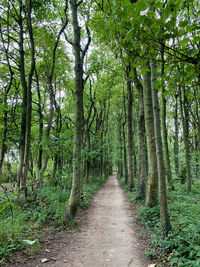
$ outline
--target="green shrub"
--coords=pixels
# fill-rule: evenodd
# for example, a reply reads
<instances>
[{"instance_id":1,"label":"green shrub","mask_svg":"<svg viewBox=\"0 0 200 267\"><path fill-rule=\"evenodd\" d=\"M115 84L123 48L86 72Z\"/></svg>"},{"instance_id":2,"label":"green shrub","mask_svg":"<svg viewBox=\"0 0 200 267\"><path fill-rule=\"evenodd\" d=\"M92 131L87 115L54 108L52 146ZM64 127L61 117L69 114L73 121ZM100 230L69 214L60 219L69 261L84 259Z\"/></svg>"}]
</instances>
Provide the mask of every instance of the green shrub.
<instances>
[{"instance_id":1,"label":"green shrub","mask_svg":"<svg viewBox=\"0 0 200 267\"><path fill-rule=\"evenodd\" d=\"M148 231L152 231L152 237L151 246L146 252L146 254L152 257L162 257L168 260L171 266L182 266L195 267L200 266L200 214L199 191L198 187L194 189L191 194L187 194L187 189L185 185L182 186L178 185L179 187L173 192L169 192L169 209L171 221L172 229L169 233L168 237L163 238L161 225L159 219L159 208L158 206L151 208L141 206L137 216L146 226Z\"/></svg>"}]
</instances>

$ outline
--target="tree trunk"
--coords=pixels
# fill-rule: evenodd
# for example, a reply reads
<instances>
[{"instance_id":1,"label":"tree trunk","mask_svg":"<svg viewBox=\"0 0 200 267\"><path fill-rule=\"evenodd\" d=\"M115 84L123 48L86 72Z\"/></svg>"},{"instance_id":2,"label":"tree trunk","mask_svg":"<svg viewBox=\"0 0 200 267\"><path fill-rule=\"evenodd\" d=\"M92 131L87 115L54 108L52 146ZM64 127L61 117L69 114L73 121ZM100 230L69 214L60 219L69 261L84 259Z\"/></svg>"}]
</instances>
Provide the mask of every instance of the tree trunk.
<instances>
[{"instance_id":1,"label":"tree trunk","mask_svg":"<svg viewBox=\"0 0 200 267\"><path fill-rule=\"evenodd\" d=\"M49 118L45 133L45 138L47 142L49 142L48 141L50 137L50 133L52 125L54 112L54 108L53 104L54 96L53 87L51 78L49 76L48 80L49 98L49 103L50 101L49 108ZM42 184L43 180L43 177L50 157L49 154L49 150L50 148L48 144L47 144L47 148L46 155L43 162L42 166L39 172L39 180L38 178L39 185Z\"/></svg>"},{"instance_id":2,"label":"tree trunk","mask_svg":"<svg viewBox=\"0 0 200 267\"><path fill-rule=\"evenodd\" d=\"M43 148L42 144L43 128L43 118L41 102L41 96L39 82L38 74L36 68L35 71L37 87L38 103L38 107L39 123L39 131L38 138L39 146L37 158L37 169L38 175L42 167L42 162Z\"/></svg>"},{"instance_id":3,"label":"tree trunk","mask_svg":"<svg viewBox=\"0 0 200 267\"><path fill-rule=\"evenodd\" d=\"M8 120L8 114L7 110L5 110L3 116L3 133L2 138L1 149L0 166L0 174L1 176L2 168L3 164L5 155L7 150L6 140L7 138ZM4 104L7 105L7 97L5 97L4 100Z\"/></svg>"},{"instance_id":4,"label":"tree trunk","mask_svg":"<svg viewBox=\"0 0 200 267\"><path fill-rule=\"evenodd\" d=\"M147 140L148 162L148 179L146 191L146 206L151 207L155 206L157 204L158 192L158 171L157 166L156 151L155 138L154 123L153 110L152 99L151 84L151 80L150 63L148 62L144 65L149 69L144 75L144 82L143 89L144 101L145 123L146 134Z\"/></svg>"},{"instance_id":5,"label":"tree trunk","mask_svg":"<svg viewBox=\"0 0 200 267\"><path fill-rule=\"evenodd\" d=\"M183 102L182 99L182 94L180 86L179 89L179 93L180 109L182 121L183 129L183 135L185 150L186 168L187 186L187 190L189 194L191 191L191 171L190 160L190 156L189 137L189 117L188 106L188 102L186 93L185 86L183 86Z\"/></svg>"},{"instance_id":6,"label":"tree trunk","mask_svg":"<svg viewBox=\"0 0 200 267\"><path fill-rule=\"evenodd\" d=\"M176 94L175 97L175 103L174 120L174 126L175 130L174 137L174 156L175 170L176 176L179 177L179 144L178 139L179 141L178 135L179 131L178 127L179 129L178 118L178 94Z\"/></svg>"},{"instance_id":7,"label":"tree trunk","mask_svg":"<svg viewBox=\"0 0 200 267\"><path fill-rule=\"evenodd\" d=\"M123 177L123 150L122 135L122 129L121 114L119 114L118 119L118 136L119 148L119 152L118 167L118 173L120 178Z\"/></svg>"},{"instance_id":8,"label":"tree trunk","mask_svg":"<svg viewBox=\"0 0 200 267\"><path fill-rule=\"evenodd\" d=\"M154 120L155 138L156 148L156 152L158 168L159 191L159 197L160 215L163 231L164 236L168 236L168 232L171 228L169 216L168 212L167 201L166 187L165 176L165 172L163 156L162 140L161 131L160 110L158 96L158 91L154 84L156 83L157 77L156 60L152 60L151 62L152 92L153 106Z\"/></svg>"},{"instance_id":9,"label":"tree trunk","mask_svg":"<svg viewBox=\"0 0 200 267\"><path fill-rule=\"evenodd\" d=\"M133 100L132 97L132 91L131 78L128 76L130 76L131 66L129 65L126 70L127 82L128 103L127 118L128 137L128 184L129 188L133 188L134 184L134 179L133 174L134 176L133 165L133 137L132 122L133 118L132 111L132 104Z\"/></svg>"},{"instance_id":10,"label":"tree trunk","mask_svg":"<svg viewBox=\"0 0 200 267\"><path fill-rule=\"evenodd\" d=\"M126 140L126 134L125 130L126 120L126 103L124 91L124 86L123 89L123 104L124 116L124 120L122 124L123 144L123 156L124 168L125 184L129 183L128 182L128 176L127 161L127 157Z\"/></svg>"},{"instance_id":11,"label":"tree trunk","mask_svg":"<svg viewBox=\"0 0 200 267\"><path fill-rule=\"evenodd\" d=\"M82 142L83 120L83 61L81 58L80 35L80 27L78 23L78 5L75 0L70 0L70 4L72 15L72 22L74 38L74 44L73 44L75 60L75 92L74 96L75 102L75 110L74 133L74 139L73 162L73 176L72 187L70 197L67 205L65 210L64 219L66 223L68 218L75 215L79 206L82 187L82 167L81 162L82 156L81 158L82 152Z\"/></svg>"},{"instance_id":12,"label":"tree trunk","mask_svg":"<svg viewBox=\"0 0 200 267\"><path fill-rule=\"evenodd\" d=\"M172 192L174 190L172 178L171 166L170 161L168 143L168 134L166 122L166 105L167 101L165 97L165 89L164 78L165 70L164 51L164 45L162 45L161 48L161 62L162 60L161 74L163 79L162 80L162 120L163 138L164 153L165 159L165 166L167 178L168 180L169 188Z\"/></svg>"},{"instance_id":13,"label":"tree trunk","mask_svg":"<svg viewBox=\"0 0 200 267\"><path fill-rule=\"evenodd\" d=\"M22 89L22 101L21 108L22 106L21 125L20 141L19 150L19 166L18 170L17 181L18 187L20 187L23 179L24 158L25 150L26 127L26 118L27 98L27 85L25 71L24 49L24 31L23 27L22 8L22 1L20 0L20 13L18 23L19 23L20 31L19 51L20 53L19 60L19 64L20 78ZM23 181L23 186L25 191L26 190L25 185L26 187L25 182L27 181Z\"/></svg>"},{"instance_id":14,"label":"tree trunk","mask_svg":"<svg viewBox=\"0 0 200 267\"><path fill-rule=\"evenodd\" d=\"M26 118L26 135L25 144L24 163L24 170L22 183L22 187L23 187L25 191L25 195L27 196L27 187L26 189L27 178L29 167L30 148L31 146L31 133L32 105L32 93L31 89L32 85L32 80L35 69L35 52L33 35L32 28L32 20L31 18L32 6L31 0L29 0L28 7L28 11L27 20L29 35L31 46L31 67L30 72L28 78L27 95L27 99Z\"/></svg>"},{"instance_id":15,"label":"tree trunk","mask_svg":"<svg viewBox=\"0 0 200 267\"><path fill-rule=\"evenodd\" d=\"M0 26L2 41L3 45L5 49L6 57L7 62L10 74L10 80L8 84L5 89L4 101L3 102L6 108L5 109L3 112L3 130L1 147L0 164L0 175L2 171L2 168L5 156L7 149L7 140L8 122L8 118L7 101L8 95L10 91L12 84L13 80L13 76L14 74L12 70L12 68L10 64L10 60L8 54L8 50L5 46L2 31L1 26ZM9 46L9 43L8 44Z\"/></svg>"},{"instance_id":16,"label":"tree trunk","mask_svg":"<svg viewBox=\"0 0 200 267\"><path fill-rule=\"evenodd\" d=\"M145 186L147 178L147 168L146 151L145 132L145 128L144 109L143 90L143 87L138 78L137 73L135 67L134 69L134 76L133 80L136 88L137 88L139 96L139 110L137 126L138 130L138 148L139 168L139 185L138 190L137 199L144 199L145 197Z\"/></svg>"}]
</instances>

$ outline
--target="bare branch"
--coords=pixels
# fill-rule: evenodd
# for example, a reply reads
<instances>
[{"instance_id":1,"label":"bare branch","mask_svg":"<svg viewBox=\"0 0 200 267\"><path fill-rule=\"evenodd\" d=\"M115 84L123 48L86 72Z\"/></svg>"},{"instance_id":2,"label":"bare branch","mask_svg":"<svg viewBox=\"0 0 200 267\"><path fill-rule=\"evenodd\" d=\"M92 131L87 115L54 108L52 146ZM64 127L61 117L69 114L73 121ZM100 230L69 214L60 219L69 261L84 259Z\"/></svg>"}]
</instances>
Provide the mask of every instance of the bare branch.
<instances>
[{"instance_id":1,"label":"bare branch","mask_svg":"<svg viewBox=\"0 0 200 267\"><path fill-rule=\"evenodd\" d=\"M88 50L89 46L91 42L91 36L90 31L88 26L86 26L87 36L88 34L88 40L86 45L82 52L82 63L83 61L85 56Z\"/></svg>"}]
</instances>

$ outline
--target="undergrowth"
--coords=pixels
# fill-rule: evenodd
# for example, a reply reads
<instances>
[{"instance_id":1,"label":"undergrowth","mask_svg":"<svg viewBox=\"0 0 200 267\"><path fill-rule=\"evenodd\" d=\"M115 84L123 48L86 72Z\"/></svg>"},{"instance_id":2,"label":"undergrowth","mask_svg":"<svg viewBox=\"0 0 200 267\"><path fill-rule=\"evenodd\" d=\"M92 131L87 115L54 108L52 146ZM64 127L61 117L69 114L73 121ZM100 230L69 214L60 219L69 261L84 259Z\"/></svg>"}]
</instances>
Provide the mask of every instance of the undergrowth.
<instances>
[{"instance_id":1,"label":"undergrowth","mask_svg":"<svg viewBox=\"0 0 200 267\"><path fill-rule=\"evenodd\" d=\"M63 217L65 206L70 194L70 188L67 190L49 183L38 189L34 193L30 188L28 192L28 197L26 200L23 194L16 190L13 192L4 192L0 191L0 265L16 251L25 250L28 252L35 252L39 250L41 241L42 233L45 226L48 223L55 228L62 227L63 223ZM82 198L81 196L80 210L90 205L92 194L103 185L99 179L90 179L89 183L83 185ZM71 227L75 225L74 220L70 222Z\"/></svg>"},{"instance_id":2,"label":"undergrowth","mask_svg":"<svg viewBox=\"0 0 200 267\"><path fill-rule=\"evenodd\" d=\"M194 187L192 193L187 194L186 186L178 184L175 185L175 191L168 193L168 206L170 215L172 230L169 232L168 237L164 238L162 234L162 230L159 215L159 206L149 208L144 205L144 201L139 201L140 206L137 217L145 227L145 232L151 232L152 236L150 249L146 250L146 254L152 258L157 258L161 262L159 266L165 266L168 264L169 266L188 267L200 267L200 201L199 197L200 185L196 183L196 187ZM136 191L130 192L122 180L122 183L129 197L130 201L135 201L136 195Z\"/></svg>"}]
</instances>

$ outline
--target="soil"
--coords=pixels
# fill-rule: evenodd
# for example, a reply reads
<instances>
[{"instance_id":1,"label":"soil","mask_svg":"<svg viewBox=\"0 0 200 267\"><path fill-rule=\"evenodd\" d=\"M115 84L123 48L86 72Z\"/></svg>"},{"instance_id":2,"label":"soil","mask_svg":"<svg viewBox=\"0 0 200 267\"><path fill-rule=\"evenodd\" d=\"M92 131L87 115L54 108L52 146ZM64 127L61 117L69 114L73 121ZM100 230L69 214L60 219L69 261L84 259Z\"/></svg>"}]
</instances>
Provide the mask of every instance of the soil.
<instances>
[{"instance_id":1,"label":"soil","mask_svg":"<svg viewBox=\"0 0 200 267\"><path fill-rule=\"evenodd\" d=\"M91 206L87 209L79 213L77 220L79 221L77 231L73 232L68 232L64 231L56 233L52 233L47 236L42 249L37 255L26 256L15 258L15 262L6 266L33 267L38 267L42 266L47 267L105 267L148 267L151 263L144 253L145 241L138 238L138 225L136 220L133 215L133 211L125 193L120 186L115 174L113 174L102 189L98 191L93 199ZM43 264L42 259L46 261Z\"/></svg>"}]
</instances>

